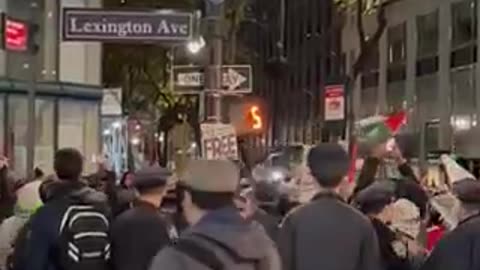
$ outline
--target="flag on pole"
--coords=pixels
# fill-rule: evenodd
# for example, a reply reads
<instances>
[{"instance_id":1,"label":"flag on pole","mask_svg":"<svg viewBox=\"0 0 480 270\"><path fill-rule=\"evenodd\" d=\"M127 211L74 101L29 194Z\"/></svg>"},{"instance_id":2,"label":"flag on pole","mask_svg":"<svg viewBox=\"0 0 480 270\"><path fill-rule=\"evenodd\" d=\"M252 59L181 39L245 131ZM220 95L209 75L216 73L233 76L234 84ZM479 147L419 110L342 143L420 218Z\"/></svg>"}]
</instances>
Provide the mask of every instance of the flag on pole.
<instances>
[{"instance_id":1,"label":"flag on pole","mask_svg":"<svg viewBox=\"0 0 480 270\"><path fill-rule=\"evenodd\" d=\"M403 111L389 116L375 116L371 117L361 120L356 123L357 138L359 143L366 144L371 146L387 142L389 139L397 134L402 126L406 124L407 120L407 113Z\"/></svg>"}]
</instances>

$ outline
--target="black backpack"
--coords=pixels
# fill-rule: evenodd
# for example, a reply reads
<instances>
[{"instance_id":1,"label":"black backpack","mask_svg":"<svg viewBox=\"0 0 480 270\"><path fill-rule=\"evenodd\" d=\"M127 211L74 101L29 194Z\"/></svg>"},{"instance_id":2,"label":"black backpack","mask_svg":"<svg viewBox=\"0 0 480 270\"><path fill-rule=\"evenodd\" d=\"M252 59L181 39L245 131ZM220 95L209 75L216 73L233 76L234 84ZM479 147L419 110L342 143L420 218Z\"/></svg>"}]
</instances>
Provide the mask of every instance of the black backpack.
<instances>
[{"instance_id":1,"label":"black backpack","mask_svg":"<svg viewBox=\"0 0 480 270\"><path fill-rule=\"evenodd\" d=\"M179 252L189 257L206 266L212 270L230 270L218 257L215 252L209 249L203 245L199 241L192 238L180 238L176 243L172 244L173 248ZM197 237L205 241L209 242L220 248L232 259L234 263L239 264L248 264L252 265L252 269L256 270L260 269L260 260L247 259L240 257L236 252L232 250L227 246L220 242L214 239L204 235L198 234L193 234Z\"/></svg>"},{"instance_id":2,"label":"black backpack","mask_svg":"<svg viewBox=\"0 0 480 270\"><path fill-rule=\"evenodd\" d=\"M58 249L58 261L60 269L69 270L103 270L108 269L108 264L110 257L109 222L104 210L100 207L94 205L83 203L78 199L74 198L70 198L70 202L62 218L59 232Z\"/></svg>"}]
</instances>

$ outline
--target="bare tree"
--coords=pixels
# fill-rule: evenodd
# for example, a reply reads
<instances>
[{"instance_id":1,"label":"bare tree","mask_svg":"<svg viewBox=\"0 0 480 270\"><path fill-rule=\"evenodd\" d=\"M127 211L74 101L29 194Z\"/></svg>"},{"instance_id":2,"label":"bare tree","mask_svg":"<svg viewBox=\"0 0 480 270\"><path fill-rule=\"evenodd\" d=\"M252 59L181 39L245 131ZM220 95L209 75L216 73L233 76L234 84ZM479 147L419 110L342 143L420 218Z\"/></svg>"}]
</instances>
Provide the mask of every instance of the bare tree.
<instances>
[{"instance_id":1,"label":"bare tree","mask_svg":"<svg viewBox=\"0 0 480 270\"><path fill-rule=\"evenodd\" d=\"M353 94L354 84L357 79L362 73L366 66L370 57L374 54L379 42L387 27L388 21L386 15L386 9L390 6L403 0L334 0L338 11L343 15L355 13L356 21L356 26L359 43L359 53L352 65L350 73L346 75L347 109L347 132L349 139L350 151L355 142L353 134L355 119L353 104ZM369 16L375 16L377 24L375 30L372 35L367 35L364 23L364 17Z\"/></svg>"}]
</instances>

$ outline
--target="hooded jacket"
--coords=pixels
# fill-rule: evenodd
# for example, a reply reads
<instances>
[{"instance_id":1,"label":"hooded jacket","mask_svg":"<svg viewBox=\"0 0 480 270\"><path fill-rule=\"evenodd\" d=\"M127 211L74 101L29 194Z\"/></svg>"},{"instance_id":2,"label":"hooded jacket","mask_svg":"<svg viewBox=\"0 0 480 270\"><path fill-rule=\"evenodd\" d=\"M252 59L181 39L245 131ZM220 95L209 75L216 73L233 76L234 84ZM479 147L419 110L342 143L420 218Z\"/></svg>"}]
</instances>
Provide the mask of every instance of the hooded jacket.
<instances>
[{"instance_id":1,"label":"hooded jacket","mask_svg":"<svg viewBox=\"0 0 480 270\"><path fill-rule=\"evenodd\" d=\"M57 267L58 264L54 257L57 251L57 240L59 236L59 230L64 213L70 205L65 199L67 195L74 196L80 198L83 202L104 208L107 213L108 211L107 197L104 194L87 187L78 181L72 182L63 181L58 183L55 192L47 203L34 214L31 221L31 229L29 241L25 251L24 259L22 265L16 267L15 270L64 270Z\"/></svg>"},{"instance_id":2,"label":"hooded jacket","mask_svg":"<svg viewBox=\"0 0 480 270\"><path fill-rule=\"evenodd\" d=\"M233 270L277 270L281 269L280 261L276 250L273 243L259 224L246 221L241 217L237 210L230 208L226 208L210 212L205 216L195 225L183 234L179 241L183 239L188 239L194 241L206 249L213 251L214 255L224 264L224 269ZM154 258L150 270L161 270L165 269L174 270L209 270L210 268L189 256L171 246L164 249ZM238 264L227 252L231 252L240 258L259 261L257 269L254 264ZM207 240L205 238L213 239L213 241Z\"/></svg>"}]
</instances>

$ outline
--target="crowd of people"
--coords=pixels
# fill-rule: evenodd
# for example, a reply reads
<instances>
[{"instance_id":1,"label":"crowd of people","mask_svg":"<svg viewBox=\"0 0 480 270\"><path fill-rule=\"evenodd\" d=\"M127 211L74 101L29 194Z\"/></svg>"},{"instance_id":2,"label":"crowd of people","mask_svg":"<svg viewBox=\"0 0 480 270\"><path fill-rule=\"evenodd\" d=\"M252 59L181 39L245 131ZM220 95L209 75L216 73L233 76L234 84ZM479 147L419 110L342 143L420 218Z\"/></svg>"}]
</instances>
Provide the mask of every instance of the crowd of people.
<instances>
[{"instance_id":1,"label":"crowd of people","mask_svg":"<svg viewBox=\"0 0 480 270\"><path fill-rule=\"evenodd\" d=\"M467 172L457 173L447 192L454 195L457 203L452 207L459 221L453 226L444 224L445 219L430 201L432 196L419 180L398 149L386 151L384 146L376 147L365 161L358 179L352 183L347 177L351 163L348 155L342 147L336 144L320 144L310 150L306 163L310 175L316 182L316 195L307 203L297 203L280 186L295 179L286 178L279 182L260 179L253 181L241 181L238 165L229 161L211 160L190 160L181 176L158 166L147 167L132 173L126 173L118 182L115 174L101 166L95 175L83 177L83 157L76 149L61 149L54 155L54 175L46 175L37 169L35 179L26 183L14 180L6 159L0 159L0 270L226 270L235 269L256 270L423 270L480 269L480 248L476 245L480 240L480 182ZM397 163L401 177L384 179L378 175L379 166L387 156ZM448 170L462 170L458 165Z\"/></svg>"}]
</instances>

